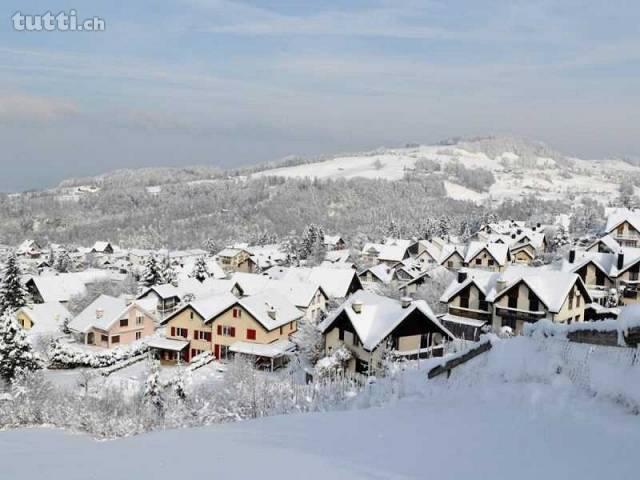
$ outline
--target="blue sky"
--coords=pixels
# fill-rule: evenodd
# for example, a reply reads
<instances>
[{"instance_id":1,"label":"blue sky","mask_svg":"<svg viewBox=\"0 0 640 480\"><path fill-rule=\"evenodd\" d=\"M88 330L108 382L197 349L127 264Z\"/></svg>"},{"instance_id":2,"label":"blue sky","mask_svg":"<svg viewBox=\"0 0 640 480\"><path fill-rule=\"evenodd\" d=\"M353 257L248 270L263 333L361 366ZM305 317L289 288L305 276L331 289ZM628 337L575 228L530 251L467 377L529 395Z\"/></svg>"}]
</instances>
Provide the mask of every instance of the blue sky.
<instances>
[{"instance_id":1,"label":"blue sky","mask_svg":"<svg viewBox=\"0 0 640 480\"><path fill-rule=\"evenodd\" d=\"M55 184L61 179L127 167L206 164L232 166L280 158L287 155L311 155L433 141L457 135L509 134L542 140L566 152L588 157L640 155L640 5L634 1L456 1L381 0L323 1L146 0L129 2L4 0L0 12L0 124L1 160L0 190L19 190ZM17 10L25 14L66 11L76 7L79 18L98 16L106 20L105 32L19 32L12 29L11 17Z\"/></svg>"}]
</instances>

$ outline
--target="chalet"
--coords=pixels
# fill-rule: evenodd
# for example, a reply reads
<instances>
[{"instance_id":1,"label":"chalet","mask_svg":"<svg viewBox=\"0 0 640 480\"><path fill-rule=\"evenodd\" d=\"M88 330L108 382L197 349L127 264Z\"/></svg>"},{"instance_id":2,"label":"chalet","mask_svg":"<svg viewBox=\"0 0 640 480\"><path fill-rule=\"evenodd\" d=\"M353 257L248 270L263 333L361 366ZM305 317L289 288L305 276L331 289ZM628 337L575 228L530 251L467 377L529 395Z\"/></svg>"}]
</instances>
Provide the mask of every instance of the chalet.
<instances>
[{"instance_id":1,"label":"chalet","mask_svg":"<svg viewBox=\"0 0 640 480\"><path fill-rule=\"evenodd\" d=\"M235 272L253 273L256 269L256 262L251 258L251 253L244 249L234 248L226 248L216 254L216 259L226 273Z\"/></svg>"},{"instance_id":2,"label":"chalet","mask_svg":"<svg viewBox=\"0 0 640 480\"><path fill-rule=\"evenodd\" d=\"M254 295L262 292L266 290L273 290L277 291L285 297L303 313L302 320L316 323L323 317L326 312L329 298L320 285L314 283L299 281L275 280L263 275L244 273L235 273L230 282L233 284L232 292L237 296L242 297Z\"/></svg>"},{"instance_id":3,"label":"chalet","mask_svg":"<svg viewBox=\"0 0 640 480\"><path fill-rule=\"evenodd\" d=\"M359 273L358 276L363 285L373 285L378 284L387 285L395 280L395 269L384 263L381 263L366 269Z\"/></svg>"},{"instance_id":4,"label":"chalet","mask_svg":"<svg viewBox=\"0 0 640 480\"><path fill-rule=\"evenodd\" d=\"M586 251L590 252L607 253L615 253L619 252L623 247L614 239L612 235L607 234L597 240L586 247Z\"/></svg>"},{"instance_id":5,"label":"chalet","mask_svg":"<svg viewBox=\"0 0 640 480\"><path fill-rule=\"evenodd\" d=\"M383 263L392 266L409 258L410 256L418 254L418 242L411 240L388 238L383 244L373 243L366 243L363 247L361 254L363 257L372 263Z\"/></svg>"},{"instance_id":6,"label":"chalet","mask_svg":"<svg viewBox=\"0 0 640 480\"><path fill-rule=\"evenodd\" d=\"M520 333L524 323L537 321L543 318L562 323L580 322L585 320L585 306L591 302L591 298L581 278L574 273L521 266L511 266L502 272L490 272L478 269L462 269L443 294L440 301L447 304L448 311L442 318L445 324L473 325L476 329L489 325L496 331L509 326L515 333Z\"/></svg>"},{"instance_id":7,"label":"chalet","mask_svg":"<svg viewBox=\"0 0 640 480\"><path fill-rule=\"evenodd\" d=\"M296 307L277 291L267 290L255 295L239 299L230 293L192 302L184 306L162 322L165 328L165 338L158 343L163 346L157 346L154 341L148 342L157 352L162 361L175 361L179 356L186 362L204 352L212 352L217 359L227 360L237 354L253 356L258 364L265 365L272 369L282 365L287 361L287 357L294 347L288 337L297 331L298 321L302 318L302 314Z\"/></svg>"},{"instance_id":8,"label":"chalet","mask_svg":"<svg viewBox=\"0 0 640 480\"><path fill-rule=\"evenodd\" d=\"M623 247L636 247L640 246L640 211L623 208L611 210L606 222L605 232L610 235Z\"/></svg>"},{"instance_id":9,"label":"chalet","mask_svg":"<svg viewBox=\"0 0 640 480\"><path fill-rule=\"evenodd\" d=\"M114 253L114 249L111 243L110 242L102 241L97 241L93 246L90 251L91 253L108 254L112 254Z\"/></svg>"},{"instance_id":10,"label":"chalet","mask_svg":"<svg viewBox=\"0 0 640 480\"><path fill-rule=\"evenodd\" d=\"M396 356L408 358L441 353L440 348L444 340L452 339L453 335L442 325L425 301L413 301L407 297L400 301L365 291L359 291L342 304L340 308L319 325L325 339L325 353L329 355L343 344L353 355L347 366L348 370L372 375L380 370L383 352L388 349Z\"/></svg>"},{"instance_id":11,"label":"chalet","mask_svg":"<svg viewBox=\"0 0 640 480\"><path fill-rule=\"evenodd\" d=\"M130 343L152 335L155 330L155 317L135 302L130 303L124 298L118 298L106 295L101 295L69 323L68 327L71 332L85 344L108 348Z\"/></svg>"},{"instance_id":12,"label":"chalet","mask_svg":"<svg viewBox=\"0 0 640 480\"><path fill-rule=\"evenodd\" d=\"M31 258L35 258L39 257L42 253L42 247L34 240L30 239L22 242L16 249L16 255L23 256Z\"/></svg>"},{"instance_id":13,"label":"chalet","mask_svg":"<svg viewBox=\"0 0 640 480\"><path fill-rule=\"evenodd\" d=\"M356 272L350 268L337 268L321 266L312 268L304 267L275 267L263 273L267 278L285 280L291 282L305 282L319 285L330 299L342 299L363 288L362 284Z\"/></svg>"},{"instance_id":14,"label":"chalet","mask_svg":"<svg viewBox=\"0 0 640 480\"><path fill-rule=\"evenodd\" d=\"M323 243L327 250L344 250L346 247L346 242L338 235L334 236L326 235L325 234Z\"/></svg>"},{"instance_id":15,"label":"chalet","mask_svg":"<svg viewBox=\"0 0 640 480\"><path fill-rule=\"evenodd\" d=\"M456 270L463 267L482 268L492 271L503 271L511 260L511 256L509 246L501 243L497 243L474 241L465 246L453 246L443 249L443 255L440 264L452 270Z\"/></svg>"},{"instance_id":16,"label":"chalet","mask_svg":"<svg viewBox=\"0 0 640 480\"><path fill-rule=\"evenodd\" d=\"M65 306L58 302L51 302L47 303L33 304L24 306L17 310L15 314L18 324L31 335L62 335L62 328L64 323L70 320L72 316Z\"/></svg>"}]
</instances>

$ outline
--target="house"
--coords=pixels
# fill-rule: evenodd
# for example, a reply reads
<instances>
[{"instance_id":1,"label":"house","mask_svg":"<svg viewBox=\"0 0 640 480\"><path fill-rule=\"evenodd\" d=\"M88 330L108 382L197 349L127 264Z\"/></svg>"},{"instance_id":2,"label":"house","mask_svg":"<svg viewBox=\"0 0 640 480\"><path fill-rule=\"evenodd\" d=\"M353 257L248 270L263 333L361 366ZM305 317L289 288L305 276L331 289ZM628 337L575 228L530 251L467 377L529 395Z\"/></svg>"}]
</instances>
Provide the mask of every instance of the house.
<instances>
[{"instance_id":1,"label":"house","mask_svg":"<svg viewBox=\"0 0 640 480\"><path fill-rule=\"evenodd\" d=\"M472 241L468 245L460 246L448 246L443 249L440 265L444 266L452 270L456 270L463 267L483 268L492 271L503 271L511 260L511 253L508 245L502 243L498 243L481 241Z\"/></svg>"},{"instance_id":2,"label":"house","mask_svg":"<svg viewBox=\"0 0 640 480\"><path fill-rule=\"evenodd\" d=\"M477 327L490 326L497 332L503 327L510 327L515 333L521 333L524 323L531 323L546 318L554 322L565 323L580 322L585 320L585 306L591 302L591 298L580 276L574 273L554 270L513 265L501 272L495 272L479 269L466 268L459 271L456 278L448 287L440 298L441 302L447 304L447 313L441 318L446 325L453 324L467 325L474 323ZM471 323L469 319L477 321Z\"/></svg>"},{"instance_id":3,"label":"house","mask_svg":"<svg viewBox=\"0 0 640 480\"><path fill-rule=\"evenodd\" d=\"M378 284L387 285L395 280L395 269L384 263L381 263L366 269L359 273L358 276L363 285L373 285Z\"/></svg>"},{"instance_id":4,"label":"house","mask_svg":"<svg viewBox=\"0 0 640 480\"><path fill-rule=\"evenodd\" d=\"M126 298L109 296L102 294L69 323L68 327L71 332L85 344L108 348L114 347L125 344L129 344L153 334L155 330L155 317L136 302L128 302Z\"/></svg>"},{"instance_id":5,"label":"house","mask_svg":"<svg viewBox=\"0 0 640 480\"><path fill-rule=\"evenodd\" d=\"M343 345L351 351L353 358L348 362L347 370L373 375L380 370L383 355L386 350L390 350L394 356L409 358L441 353L439 349L444 340L453 339L453 335L440 323L426 302L405 298L400 301L365 291L358 291L347 300L334 313L319 325L325 339L325 354L329 355Z\"/></svg>"},{"instance_id":6,"label":"house","mask_svg":"<svg viewBox=\"0 0 640 480\"><path fill-rule=\"evenodd\" d=\"M615 253L619 252L623 247L614 239L612 235L607 234L597 240L586 247L586 251L592 252L607 253Z\"/></svg>"},{"instance_id":7,"label":"house","mask_svg":"<svg viewBox=\"0 0 640 480\"><path fill-rule=\"evenodd\" d=\"M86 292L85 282L80 276L72 274L51 274L53 275L32 276L24 285L35 303L48 303L53 302L68 303L71 297L78 295L84 295Z\"/></svg>"},{"instance_id":8,"label":"house","mask_svg":"<svg viewBox=\"0 0 640 480\"><path fill-rule=\"evenodd\" d=\"M28 257L35 258L39 257L42 253L42 248L34 239L29 239L22 242L16 249L16 255Z\"/></svg>"},{"instance_id":9,"label":"house","mask_svg":"<svg viewBox=\"0 0 640 480\"><path fill-rule=\"evenodd\" d=\"M92 253L108 254L112 254L114 253L114 249L111 243L110 242L102 241L97 241L93 246L90 251Z\"/></svg>"},{"instance_id":10,"label":"house","mask_svg":"<svg viewBox=\"0 0 640 480\"><path fill-rule=\"evenodd\" d=\"M605 233L610 235L623 247L640 247L640 211L623 208L617 209L610 209L605 228Z\"/></svg>"},{"instance_id":11,"label":"house","mask_svg":"<svg viewBox=\"0 0 640 480\"><path fill-rule=\"evenodd\" d=\"M302 312L303 316L302 320L311 322L315 324L323 317L327 310L328 296L319 284L299 281L294 282L281 279L277 280L269 278L263 275L237 272L229 282L233 284L232 293L239 297L250 296L268 290L276 290L284 296Z\"/></svg>"},{"instance_id":12,"label":"house","mask_svg":"<svg viewBox=\"0 0 640 480\"><path fill-rule=\"evenodd\" d=\"M346 247L346 243L341 236L337 235L333 236L328 235L324 235L324 239L323 243L327 250L344 250Z\"/></svg>"},{"instance_id":13,"label":"house","mask_svg":"<svg viewBox=\"0 0 640 480\"><path fill-rule=\"evenodd\" d=\"M608 253L588 251L578 251L571 249L567 258L560 266L560 270L578 274L588 288L593 299L604 306L611 289L622 292L622 304L638 303L640 299L638 293L638 288L640 284L640 248L622 247L617 253Z\"/></svg>"},{"instance_id":14,"label":"house","mask_svg":"<svg viewBox=\"0 0 640 480\"><path fill-rule=\"evenodd\" d=\"M141 293L137 298L139 303L146 306L147 310L151 311L154 310L161 315L168 313L176 309L179 304L180 304L183 293L178 287L171 284L165 284L161 285L155 285L148 288Z\"/></svg>"},{"instance_id":15,"label":"house","mask_svg":"<svg viewBox=\"0 0 640 480\"><path fill-rule=\"evenodd\" d=\"M342 299L363 288L362 284L356 272L350 268L337 268L322 266L317 267L275 267L263 273L270 279L279 279L294 282L306 282L319 285L330 299Z\"/></svg>"},{"instance_id":16,"label":"house","mask_svg":"<svg viewBox=\"0 0 640 480\"><path fill-rule=\"evenodd\" d=\"M24 306L17 310L15 315L18 323L21 327L27 331L29 335L61 335L63 324L71 319L72 316L65 306L58 302L47 302L49 303L32 304Z\"/></svg>"},{"instance_id":17,"label":"house","mask_svg":"<svg viewBox=\"0 0 640 480\"><path fill-rule=\"evenodd\" d=\"M177 360L178 356L187 362L203 352L212 352L217 359L227 360L237 354L242 354L254 357L257 363L273 369L286 363L288 355L294 348L288 337L297 331L298 322L302 317L302 313L280 293L274 290L265 290L257 294L239 299L230 293L219 295L188 303L162 322L165 329L166 340L179 342L173 345L172 349L155 347L155 343L150 342L162 361L170 362ZM165 346L172 342L164 342ZM182 345L181 349L176 351Z\"/></svg>"},{"instance_id":18,"label":"house","mask_svg":"<svg viewBox=\"0 0 640 480\"><path fill-rule=\"evenodd\" d=\"M251 257L251 253L245 249L237 248L226 248L216 254L216 259L226 273L239 272L251 273L257 270L257 266L255 262Z\"/></svg>"},{"instance_id":19,"label":"house","mask_svg":"<svg viewBox=\"0 0 640 480\"><path fill-rule=\"evenodd\" d=\"M411 256L418 254L418 242L411 240L388 238L383 244L375 243L366 243L361 252L362 256L371 263L383 263L392 266L405 260Z\"/></svg>"}]
</instances>

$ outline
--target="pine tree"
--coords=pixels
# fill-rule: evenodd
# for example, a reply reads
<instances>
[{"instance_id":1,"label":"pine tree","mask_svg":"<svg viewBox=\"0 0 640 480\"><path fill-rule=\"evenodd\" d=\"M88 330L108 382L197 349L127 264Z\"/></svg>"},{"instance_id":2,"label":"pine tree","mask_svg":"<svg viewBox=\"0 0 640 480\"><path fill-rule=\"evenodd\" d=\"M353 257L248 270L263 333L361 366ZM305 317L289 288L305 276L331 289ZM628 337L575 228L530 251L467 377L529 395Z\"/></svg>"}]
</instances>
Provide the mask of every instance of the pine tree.
<instances>
[{"instance_id":1,"label":"pine tree","mask_svg":"<svg viewBox=\"0 0 640 480\"><path fill-rule=\"evenodd\" d=\"M55 266L57 259L54 251L52 247L51 246L49 250L48 261L47 259L48 264L51 268L55 268Z\"/></svg>"},{"instance_id":2,"label":"pine tree","mask_svg":"<svg viewBox=\"0 0 640 480\"><path fill-rule=\"evenodd\" d=\"M40 362L33 352L32 347L26 336L24 330L19 326L15 320L13 312L9 311L0 316L0 375L5 381L10 381L21 371L31 371L41 368Z\"/></svg>"},{"instance_id":3,"label":"pine tree","mask_svg":"<svg viewBox=\"0 0 640 480\"><path fill-rule=\"evenodd\" d=\"M202 283L210 276L206 262L205 257L199 257L196 261L192 273L192 277Z\"/></svg>"},{"instance_id":4,"label":"pine tree","mask_svg":"<svg viewBox=\"0 0 640 480\"><path fill-rule=\"evenodd\" d=\"M168 284L174 284L177 280L177 276L175 271L171 265L169 258L170 257L166 257L163 261L162 265L162 269L161 276L162 274L163 283Z\"/></svg>"},{"instance_id":5,"label":"pine tree","mask_svg":"<svg viewBox=\"0 0 640 480\"><path fill-rule=\"evenodd\" d=\"M217 253L218 252L218 248L216 243L212 238L208 238L203 244L204 249L210 254L213 255Z\"/></svg>"},{"instance_id":6,"label":"pine tree","mask_svg":"<svg viewBox=\"0 0 640 480\"><path fill-rule=\"evenodd\" d=\"M62 249L59 253L54 264L54 269L61 273L65 273L69 271L71 266L71 259L69 254L66 249Z\"/></svg>"},{"instance_id":7,"label":"pine tree","mask_svg":"<svg viewBox=\"0 0 640 480\"><path fill-rule=\"evenodd\" d=\"M140 279L142 283L145 287L149 287L163 283L163 279L160 270L159 266L154 256L149 256L145 262L143 271Z\"/></svg>"},{"instance_id":8,"label":"pine tree","mask_svg":"<svg viewBox=\"0 0 640 480\"><path fill-rule=\"evenodd\" d=\"M12 253L7 260L2 279L0 283L0 315L8 311L13 312L27 304L27 292L21 281L21 273L15 253Z\"/></svg>"},{"instance_id":9,"label":"pine tree","mask_svg":"<svg viewBox=\"0 0 640 480\"><path fill-rule=\"evenodd\" d=\"M156 360L151 360L150 372L145 382L144 397L145 402L152 407L158 417L160 418L164 417L165 407L165 402L162 393L162 387L160 383L159 372L159 362Z\"/></svg>"}]
</instances>

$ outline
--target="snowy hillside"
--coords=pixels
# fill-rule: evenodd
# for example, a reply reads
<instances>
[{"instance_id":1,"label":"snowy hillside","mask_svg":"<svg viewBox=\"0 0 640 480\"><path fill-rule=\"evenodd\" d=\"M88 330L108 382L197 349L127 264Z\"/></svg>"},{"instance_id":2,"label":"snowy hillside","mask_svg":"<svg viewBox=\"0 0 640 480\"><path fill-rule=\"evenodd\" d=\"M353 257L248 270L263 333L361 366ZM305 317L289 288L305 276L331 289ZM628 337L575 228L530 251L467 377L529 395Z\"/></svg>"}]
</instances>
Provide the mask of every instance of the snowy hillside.
<instances>
[{"instance_id":1,"label":"snowy hillside","mask_svg":"<svg viewBox=\"0 0 640 480\"><path fill-rule=\"evenodd\" d=\"M620 182L629 174L640 174L640 168L618 160L585 160L563 156L543 147L529 142L490 137L442 145L416 146L394 149L385 149L357 155L340 156L324 161L261 171L252 176L276 176L292 178L378 178L390 180L400 180L406 175L440 175L444 177L447 194L450 198L480 202L487 200L499 201L508 198L517 199L532 194L545 199L556 199L565 198L569 195L593 197L605 202L617 196ZM496 180L487 191L479 191L468 188L446 174L448 164L459 164L468 169L480 169L492 173ZM426 162L428 171L422 167Z\"/></svg>"},{"instance_id":2,"label":"snowy hillside","mask_svg":"<svg viewBox=\"0 0 640 480\"><path fill-rule=\"evenodd\" d=\"M87 437L46 429L0 432L0 458L2 478L29 480L40 478L44 470L49 477L70 480L126 478L149 479L179 479L188 471L190 476L269 480L306 479L428 479L434 471L441 480L470 478L517 479L626 479L637 478L636 447L640 439L640 419L632 412L640 403L640 392L637 387L638 366L632 362L634 350L520 337L496 343L490 352L457 369L449 379L442 377L426 382L425 370L408 372L396 387L396 400L382 400L382 406L366 408L380 402L376 384L351 410L277 416L211 427L158 432L101 443Z\"/></svg>"}]
</instances>

